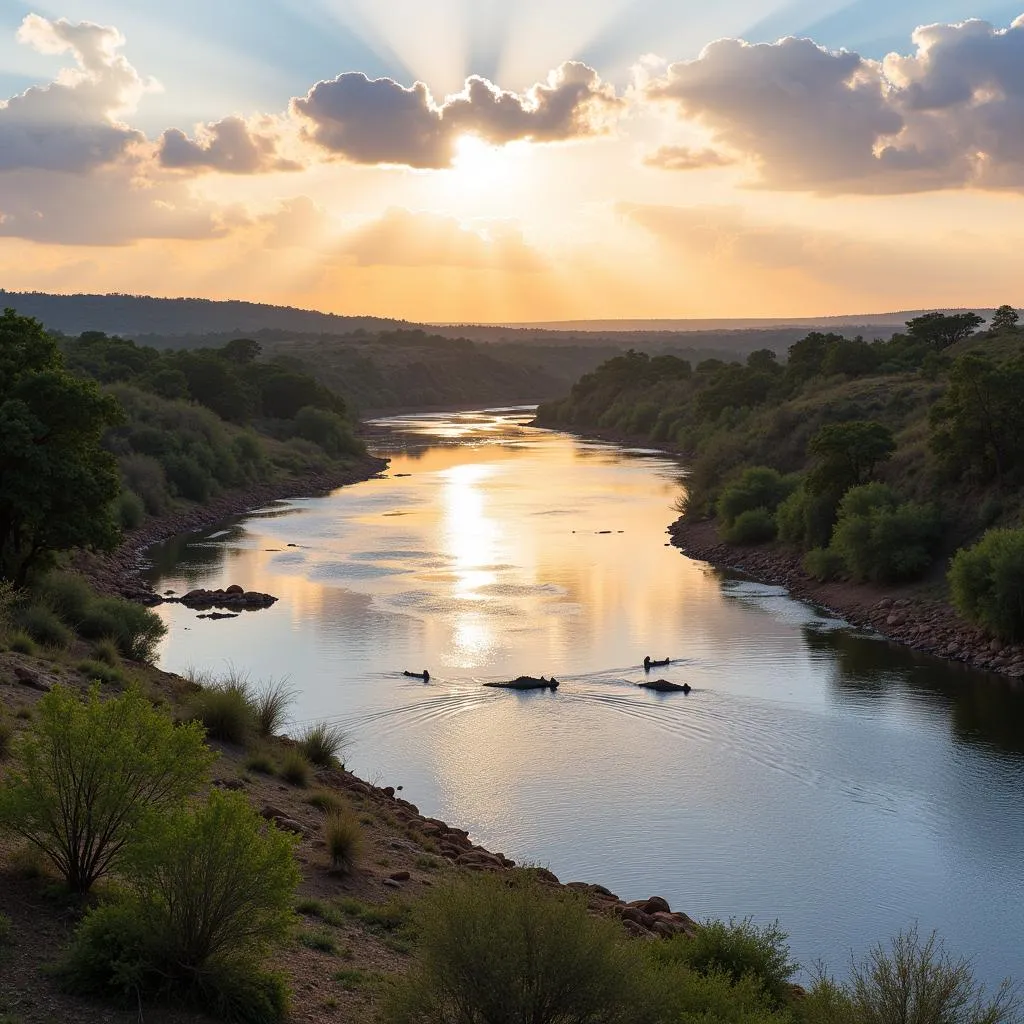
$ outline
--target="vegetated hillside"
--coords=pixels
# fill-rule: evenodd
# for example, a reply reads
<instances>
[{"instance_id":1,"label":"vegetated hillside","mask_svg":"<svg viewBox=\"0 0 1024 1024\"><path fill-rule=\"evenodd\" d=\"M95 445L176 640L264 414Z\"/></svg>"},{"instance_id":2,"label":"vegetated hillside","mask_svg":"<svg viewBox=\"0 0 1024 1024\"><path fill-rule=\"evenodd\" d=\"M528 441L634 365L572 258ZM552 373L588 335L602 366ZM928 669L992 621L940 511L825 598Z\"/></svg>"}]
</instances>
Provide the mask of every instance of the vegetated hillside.
<instances>
[{"instance_id":1,"label":"vegetated hillside","mask_svg":"<svg viewBox=\"0 0 1024 1024\"><path fill-rule=\"evenodd\" d=\"M811 552L807 570L820 577L897 582L924 574L936 560L994 526L1020 527L1024 493L1024 333L1017 328L1017 312L1005 306L989 332L976 333L982 321L971 314L927 314L909 321L906 331L883 343L813 332L790 348L784 364L769 349L751 354L744 363L708 360L694 366L682 360L630 352L612 359L579 381L564 399L540 406L539 423L613 431L687 452L693 459L686 512L689 517L716 516L722 538L732 543L763 543L777 538Z\"/></svg>"}]
</instances>

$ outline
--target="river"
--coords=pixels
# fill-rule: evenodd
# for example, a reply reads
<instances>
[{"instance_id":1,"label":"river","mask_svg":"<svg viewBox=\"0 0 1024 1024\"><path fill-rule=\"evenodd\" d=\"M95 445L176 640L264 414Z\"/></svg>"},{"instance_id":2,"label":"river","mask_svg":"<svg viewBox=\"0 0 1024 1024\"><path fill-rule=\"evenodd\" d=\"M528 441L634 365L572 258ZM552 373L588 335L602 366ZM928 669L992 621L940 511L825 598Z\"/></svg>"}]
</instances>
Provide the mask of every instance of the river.
<instances>
[{"instance_id":1,"label":"river","mask_svg":"<svg viewBox=\"0 0 1024 1024\"><path fill-rule=\"evenodd\" d=\"M174 603L158 609L170 627L159 661L168 670L237 668L259 679L288 677L297 691L295 725L329 718L348 732L347 765L367 780L396 786L424 812L468 829L474 840L518 860L549 866L563 880L598 881L628 900L658 893L694 917L752 916L759 924L778 919L790 935L794 956L808 967L821 957L839 975L872 944L917 921L923 932L939 929L951 950L971 957L983 981L1024 974L1024 693L1004 681L887 643L766 586L687 558L666 542L685 469L665 455L529 428L527 410L400 417L377 422L374 451L392 459L387 475L321 497L283 502L150 550L150 578L160 591L239 584L280 596L273 608L214 623ZM557 676L559 691L520 693L483 688L481 683L522 674ZM691 684L693 692L660 694L638 688L644 655L673 662L651 676ZM429 684L401 675L425 667Z\"/></svg>"}]
</instances>

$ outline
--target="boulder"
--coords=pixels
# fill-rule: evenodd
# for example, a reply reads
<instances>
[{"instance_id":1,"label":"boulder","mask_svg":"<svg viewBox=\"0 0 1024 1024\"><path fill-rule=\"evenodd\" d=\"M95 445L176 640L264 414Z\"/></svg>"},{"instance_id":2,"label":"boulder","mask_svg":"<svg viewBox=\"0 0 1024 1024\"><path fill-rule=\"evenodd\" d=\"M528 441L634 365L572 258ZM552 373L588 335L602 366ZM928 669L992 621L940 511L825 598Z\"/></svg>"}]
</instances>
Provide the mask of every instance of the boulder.
<instances>
[{"instance_id":1,"label":"boulder","mask_svg":"<svg viewBox=\"0 0 1024 1024\"><path fill-rule=\"evenodd\" d=\"M670 905L665 899L659 896L651 896L642 907L643 911L649 914L653 915L659 912L667 914L671 913Z\"/></svg>"}]
</instances>

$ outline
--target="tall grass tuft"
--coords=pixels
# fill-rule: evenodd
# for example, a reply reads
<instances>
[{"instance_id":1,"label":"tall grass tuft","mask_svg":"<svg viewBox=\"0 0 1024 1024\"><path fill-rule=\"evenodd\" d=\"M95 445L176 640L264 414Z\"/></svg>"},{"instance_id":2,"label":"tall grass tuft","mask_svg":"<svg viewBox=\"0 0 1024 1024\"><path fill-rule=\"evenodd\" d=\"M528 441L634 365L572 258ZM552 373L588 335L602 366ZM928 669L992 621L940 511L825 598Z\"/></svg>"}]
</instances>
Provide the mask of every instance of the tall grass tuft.
<instances>
[{"instance_id":1,"label":"tall grass tuft","mask_svg":"<svg viewBox=\"0 0 1024 1024\"><path fill-rule=\"evenodd\" d=\"M289 681L285 678L278 680L269 680L251 697L258 734L264 738L272 737L281 732L287 720L287 713L296 698L296 691L287 685Z\"/></svg>"},{"instance_id":2,"label":"tall grass tuft","mask_svg":"<svg viewBox=\"0 0 1024 1024\"><path fill-rule=\"evenodd\" d=\"M332 869L340 873L349 874L354 870L361 856L363 848L363 833L359 822L349 808L339 808L328 813L323 825L323 833L331 863Z\"/></svg>"},{"instance_id":3,"label":"tall grass tuft","mask_svg":"<svg viewBox=\"0 0 1024 1024\"><path fill-rule=\"evenodd\" d=\"M229 677L208 685L194 694L190 703L193 716L202 722L211 738L235 745L244 745L256 729L256 717L249 685L243 678Z\"/></svg>"},{"instance_id":4,"label":"tall grass tuft","mask_svg":"<svg viewBox=\"0 0 1024 1024\"><path fill-rule=\"evenodd\" d=\"M285 753L279 767L281 779L293 785L304 787L308 785L311 773L309 762L300 749L292 748Z\"/></svg>"},{"instance_id":5,"label":"tall grass tuft","mask_svg":"<svg viewBox=\"0 0 1024 1024\"><path fill-rule=\"evenodd\" d=\"M45 605L37 604L24 609L18 617L18 624L34 641L47 647L60 648L68 648L74 639L72 631L63 623L57 614Z\"/></svg>"},{"instance_id":6,"label":"tall grass tuft","mask_svg":"<svg viewBox=\"0 0 1024 1024\"><path fill-rule=\"evenodd\" d=\"M312 764L322 767L332 767L343 766L341 755L347 739L346 735L340 727L321 722L308 727L299 739L299 745L305 756Z\"/></svg>"}]
</instances>

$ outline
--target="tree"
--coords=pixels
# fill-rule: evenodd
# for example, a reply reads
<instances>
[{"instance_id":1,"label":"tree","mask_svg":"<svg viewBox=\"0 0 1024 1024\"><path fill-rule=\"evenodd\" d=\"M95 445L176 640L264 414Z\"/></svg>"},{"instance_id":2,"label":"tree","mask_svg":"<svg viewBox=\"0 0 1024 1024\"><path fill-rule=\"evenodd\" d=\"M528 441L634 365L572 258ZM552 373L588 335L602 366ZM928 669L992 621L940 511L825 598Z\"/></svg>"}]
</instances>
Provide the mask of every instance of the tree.
<instances>
[{"instance_id":1,"label":"tree","mask_svg":"<svg viewBox=\"0 0 1024 1024\"><path fill-rule=\"evenodd\" d=\"M221 355L229 361L243 365L253 364L261 353L262 349L259 343L251 339L239 338L229 341L220 351Z\"/></svg>"},{"instance_id":2,"label":"tree","mask_svg":"<svg viewBox=\"0 0 1024 1024\"><path fill-rule=\"evenodd\" d=\"M86 894L97 880L119 864L132 843L139 840L150 817L180 804L204 782L216 755L204 745L202 727L195 723L177 726L135 689L103 702L95 688L86 700L58 685L38 702L34 724L16 744L16 766L6 771L0 791L0 826L33 844L54 864L74 894Z\"/></svg>"},{"instance_id":3,"label":"tree","mask_svg":"<svg viewBox=\"0 0 1024 1024\"><path fill-rule=\"evenodd\" d=\"M799 382L805 381L820 373L827 355L833 346L846 340L843 336L832 333L812 332L804 338L789 347L786 374L790 379Z\"/></svg>"},{"instance_id":4,"label":"tree","mask_svg":"<svg viewBox=\"0 0 1024 1024\"><path fill-rule=\"evenodd\" d=\"M912 338L926 343L936 350L942 350L971 336L984 322L983 318L972 312L947 315L939 312L932 312L912 319L906 322L908 336Z\"/></svg>"},{"instance_id":5,"label":"tree","mask_svg":"<svg viewBox=\"0 0 1024 1024\"><path fill-rule=\"evenodd\" d=\"M989 330L994 333L999 333L1013 331L1016 329L1019 319L1019 315L1013 306L1004 304L996 310L989 325Z\"/></svg>"},{"instance_id":6,"label":"tree","mask_svg":"<svg viewBox=\"0 0 1024 1024\"><path fill-rule=\"evenodd\" d=\"M866 483L877 464L890 458L896 447L891 431L882 424L874 421L848 421L825 426L812 437L808 449L816 463L808 475L807 486L809 491L816 494L833 493L837 499L850 488Z\"/></svg>"},{"instance_id":7,"label":"tree","mask_svg":"<svg viewBox=\"0 0 1024 1024\"><path fill-rule=\"evenodd\" d=\"M959 612L970 622L980 626L995 636L1012 641L1024 640L1024 529L994 529L988 531L974 547L960 549L953 558L948 576L953 601Z\"/></svg>"},{"instance_id":8,"label":"tree","mask_svg":"<svg viewBox=\"0 0 1024 1024\"><path fill-rule=\"evenodd\" d=\"M116 460L100 446L104 430L120 421L121 415L117 401L101 392L95 382L78 379L66 370L55 340L46 334L41 323L7 309L0 319L0 574L23 584L31 570L51 552L77 547L111 548L117 541L118 531L114 502L120 489Z\"/></svg>"}]
</instances>

